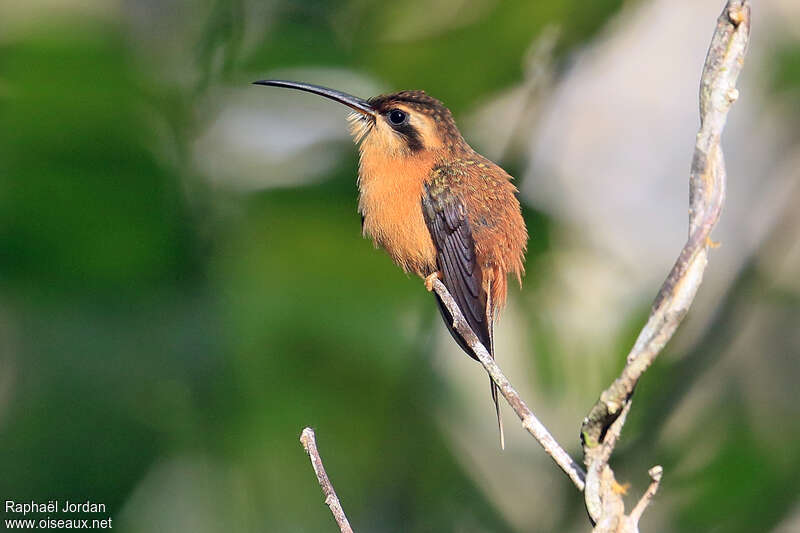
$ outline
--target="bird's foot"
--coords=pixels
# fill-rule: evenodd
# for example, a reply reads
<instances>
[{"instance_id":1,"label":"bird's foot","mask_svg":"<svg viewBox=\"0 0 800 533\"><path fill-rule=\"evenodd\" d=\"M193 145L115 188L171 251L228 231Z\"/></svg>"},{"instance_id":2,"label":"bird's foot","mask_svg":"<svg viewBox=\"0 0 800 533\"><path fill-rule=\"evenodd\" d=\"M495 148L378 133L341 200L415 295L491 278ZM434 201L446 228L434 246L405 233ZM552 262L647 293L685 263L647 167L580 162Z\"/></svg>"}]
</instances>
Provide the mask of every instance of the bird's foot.
<instances>
[{"instance_id":1,"label":"bird's foot","mask_svg":"<svg viewBox=\"0 0 800 533\"><path fill-rule=\"evenodd\" d=\"M441 272L437 271L427 276L424 280L425 288L430 292L434 291L433 290L434 281L442 279Z\"/></svg>"},{"instance_id":2,"label":"bird's foot","mask_svg":"<svg viewBox=\"0 0 800 533\"><path fill-rule=\"evenodd\" d=\"M713 241L710 236L706 238L706 245L711 248L715 249L721 246L721 244L722 243Z\"/></svg>"}]
</instances>

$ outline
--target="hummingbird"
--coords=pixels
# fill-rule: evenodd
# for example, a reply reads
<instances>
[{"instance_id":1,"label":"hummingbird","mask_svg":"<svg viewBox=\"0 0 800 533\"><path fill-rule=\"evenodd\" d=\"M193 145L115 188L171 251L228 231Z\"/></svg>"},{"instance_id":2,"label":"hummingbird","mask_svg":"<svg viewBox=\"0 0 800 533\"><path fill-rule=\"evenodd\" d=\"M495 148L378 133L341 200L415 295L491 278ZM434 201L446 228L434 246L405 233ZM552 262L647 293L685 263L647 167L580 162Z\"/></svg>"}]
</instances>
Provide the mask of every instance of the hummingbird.
<instances>
[{"instance_id":1,"label":"hummingbird","mask_svg":"<svg viewBox=\"0 0 800 533\"><path fill-rule=\"evenodd\" d=\"M496 164L476 152L463 138L449 109L422 90L407 90L365 99L318 85L284 80L259 80L253 84L294 89L318 95L348 106L352 111L348 118L352 135L360 153L357 182L363 235L372 239L376 247L383 248L399 267L424 279L426 288L430 291L436 278L440 279L453 297L469 325L489 353L494 357L493 326L506 300L508 274L513 275L521 286L528 235L511 176ZM478 357L452 325L452 316L434 292L445 325L459 346L476 361ZM490 377L490 390L497 418L501 448L504 448L504 435L496 386Z\"/></svg>"}]
</instances>

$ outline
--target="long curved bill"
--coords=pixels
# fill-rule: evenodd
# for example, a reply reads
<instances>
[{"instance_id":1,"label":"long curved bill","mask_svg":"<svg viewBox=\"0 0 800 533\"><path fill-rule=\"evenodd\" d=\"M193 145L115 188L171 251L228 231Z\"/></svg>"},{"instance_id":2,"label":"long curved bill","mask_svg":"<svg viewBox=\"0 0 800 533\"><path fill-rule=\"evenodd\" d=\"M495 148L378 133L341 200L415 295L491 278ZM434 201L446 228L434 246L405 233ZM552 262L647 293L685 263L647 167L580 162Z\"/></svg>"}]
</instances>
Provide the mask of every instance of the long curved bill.
<instances>
[{"instance_id":1,"label":"long curved bill","mask_svg":"<svg viewBox=\"0 0 800 533\"><path fill-rule=\"evenodd\" d=\"M321 86L311 84L282 80L259 80L252 83L258 85L281 87L293 89L307 92L325 97L343 104L362 114L375 118L376 112L367 101L349 94Z\"/></svg>"}]
</instances>

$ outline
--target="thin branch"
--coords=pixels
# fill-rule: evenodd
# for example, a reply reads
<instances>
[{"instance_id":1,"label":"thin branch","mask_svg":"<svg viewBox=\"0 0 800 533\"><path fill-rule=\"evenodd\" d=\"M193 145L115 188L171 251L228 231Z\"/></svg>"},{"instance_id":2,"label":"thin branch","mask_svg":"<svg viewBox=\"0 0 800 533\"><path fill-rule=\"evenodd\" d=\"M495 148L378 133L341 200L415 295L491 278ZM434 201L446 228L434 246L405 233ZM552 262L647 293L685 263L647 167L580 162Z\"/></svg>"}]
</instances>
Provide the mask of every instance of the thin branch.
<instances>
[{"instance_id":1,"label":"thin branch","mask_svg":"<svg viewBox=\"0 0 800 533\"><path fill-rule=\"evenodd\" d=\"M708 257L708 248L713 245L710 235L719 218L724 201L726 176L720 140L729 109L738 96L735 84L742 67L749 39L750 21L749 0L729 0L718 20L705 62L700 85L700 110L701 126L697 138L690 174L690 203L689 236L674 265L658 293L648 320L627 357L627 363L620 376L604 391L583 422L581 434L589 479L596 474L615 483L608 461L624 424L624 415L631 406L631 396L639 380L671 338L689 309L701 283ZM597 525L594 531L638 531L638 520L659 484L654 476L653 484L630 516L612 516L609 503L618 504L622 500L612 486L588 489L585 494L587 509Z\"/></svg>"},{"instance_id":2,"label":"thin branch","mask_svg":"<svg viewBox=\"0 0 800 533\"><path fill-rule=\"evenodd\" d=\"M583 470L559 444L546 428L538 419L523 400L467 323L458 306L443 283L437 279L433 283L433 288L447 308L453 318L453 327L466 342L493 380L504 397L520 419L523 427L534 437L554 461L568 476L579 490L583 490L585 485L585 474Z\"/></svg>"},{"instance_id":3,"label":"thin branch","mask_svg":"<svg viewBox=\"0 0 800 533\"><path fill-rule=\"evenodd\" d=\"M321 488L325 497L325 502L328 506L339 528L341 533L354 533L346 517L334 488L327 475L316 445L315 435L314 430L307 426L301 433L300 440L306 452L309 456L311 463Z\"/></svg>"},{"instance_id":4,"label":"thin branch","mask_svg":"<svg viewBox=\"0 0 800 533\"><path fill-rule=\"evenodd\" d=\"M628 517L634 524L638 524L639 521L645 509L647 508L657 492L660 485L663 473L663 468L659 465L658 465L651 468L648 473L651 479L651 483Z\"/></svg>"}]
</instances>

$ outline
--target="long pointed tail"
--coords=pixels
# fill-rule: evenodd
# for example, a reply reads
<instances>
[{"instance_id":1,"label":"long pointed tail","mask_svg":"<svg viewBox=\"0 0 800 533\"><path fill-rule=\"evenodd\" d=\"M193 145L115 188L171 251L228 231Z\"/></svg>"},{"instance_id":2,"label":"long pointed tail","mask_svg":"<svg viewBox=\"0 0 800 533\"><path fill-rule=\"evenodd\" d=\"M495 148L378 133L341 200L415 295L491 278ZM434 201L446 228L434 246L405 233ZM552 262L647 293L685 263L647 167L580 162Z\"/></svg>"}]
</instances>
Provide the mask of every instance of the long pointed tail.
<instances>
[{"instance_id":1,"label":"long pointed tail","mask_svg":"<svg viewBox=\"0 0 800 533\"><path fill-rule=\"evenodd\" d=\"M490 377L491 396L495 406L496 414L498 425L500 442L500 446L503 451L505 447L504 436L504 431L501 414L497 387L494 382Z\"/></svg>"},{"instance_id":2,"label":"long pointed tail","mask_svg":"<svg viewBox=\"0 0 800 533\"><path fill-rule=\"evenodd\" d=\"M470 326L493 358L494 356L493 327L494 312L491 303L491 283L489 283L487 288L484 292L487 298L486 309L486 316L485 329L475 329L471 323ZM442 301L438 294L435 294L437 303L445 325L455 341L469 356L477 361L478 359L470 347L457 331L453 327L453 321L452 316L447 308ZM497 388L490 376L491 397L494 403L497 417L501 449L504 449L504 430L501 415Z\"/></svg>"},{"instance_id":3,"label":"long pointed tail","mask_svg":"<svg viewBox=\"0 0 800 533\"><path fill-rule=\"evenodd\" d=\"M495 311L492 302L492 282L490 278L488 281L486 292L486 321L488 326L489 340L489 345L487 347L493 359L494 357L494 341L493 328L495 315ZM497 387L490 375L489 377L492 401L494 402L498 426L501 451L505 449L504 431L501 414Z\"/></svg>"}]
</instances>

